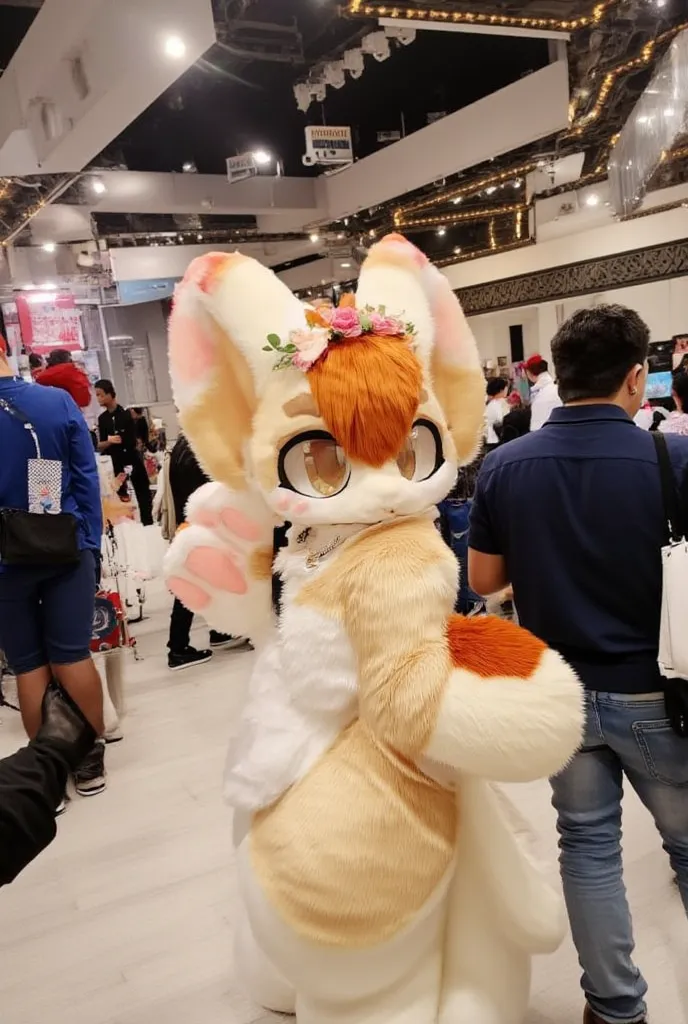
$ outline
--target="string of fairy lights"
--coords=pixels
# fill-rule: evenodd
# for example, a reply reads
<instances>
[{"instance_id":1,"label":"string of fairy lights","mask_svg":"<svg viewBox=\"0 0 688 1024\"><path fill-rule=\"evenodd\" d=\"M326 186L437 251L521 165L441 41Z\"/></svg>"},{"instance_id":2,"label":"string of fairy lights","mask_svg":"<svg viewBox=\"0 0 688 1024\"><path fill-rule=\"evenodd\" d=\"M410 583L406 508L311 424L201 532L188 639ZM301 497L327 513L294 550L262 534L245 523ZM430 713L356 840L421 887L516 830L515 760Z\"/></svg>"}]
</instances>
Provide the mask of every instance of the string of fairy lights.
<instances>
[{"instance_id":1,"label":"string of fairy lights","mask_svg":"<svg viewBox=\"0 0 688 1024\"><path fill-rule=\"evenodd\" d=\"M464 11L392 5L371 3L366 0L350 0L346 13L352 17L378 17L439 23L502 27L538 30L569 32L593 26L601 22L609 10L618 4L621 0L600 0L593 6L588 14L572 19L560 19L509 15L501 13L490 13L475 11Z\"/></svg>"}]
</instances>

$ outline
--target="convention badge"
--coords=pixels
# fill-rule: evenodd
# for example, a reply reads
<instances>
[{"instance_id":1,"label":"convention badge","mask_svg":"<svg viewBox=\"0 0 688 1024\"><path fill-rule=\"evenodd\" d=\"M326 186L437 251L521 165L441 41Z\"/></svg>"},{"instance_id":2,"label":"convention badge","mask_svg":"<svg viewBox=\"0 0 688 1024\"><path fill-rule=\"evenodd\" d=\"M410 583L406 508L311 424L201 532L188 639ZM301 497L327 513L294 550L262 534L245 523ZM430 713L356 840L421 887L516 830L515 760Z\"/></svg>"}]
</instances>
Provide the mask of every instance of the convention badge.
<instances>
[{"instance_id":1,"label":"convention badge","mask_svg":"<svg viewBox=\"0 0 688 1024\"><path fill-rule=\"evenodd\" d=\"M28 459L28 512L39 514L56 514L61 512L62 484L62 477L63 467L61 461L38 458Z\"/></svg>"}]
</instances>

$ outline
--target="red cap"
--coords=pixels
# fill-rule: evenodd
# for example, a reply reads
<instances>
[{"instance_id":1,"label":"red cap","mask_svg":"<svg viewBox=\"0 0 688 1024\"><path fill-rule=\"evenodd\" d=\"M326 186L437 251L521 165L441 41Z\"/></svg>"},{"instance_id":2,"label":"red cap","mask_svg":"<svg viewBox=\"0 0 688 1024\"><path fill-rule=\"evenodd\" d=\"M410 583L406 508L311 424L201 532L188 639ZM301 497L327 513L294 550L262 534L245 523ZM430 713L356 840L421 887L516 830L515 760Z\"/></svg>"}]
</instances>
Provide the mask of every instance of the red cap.
<instances>
[{"instance_id":1,"label":"red cap","mask_svg":"<svg viewBox=\"0 0 688 1024\"><path fill-rule=\"evenodd\" d=\"M540 354L534 354L527 359L525 363L525 368L529 370L533 370L534 368L539 366L543 360Z\"/></svg>"},{"instance_id":2,"label":"red cap","mask_svg":"<svg viewBox=\"0 0 688 1024\"><path fill-rule=\"evenodd\" d=\"M6 356L8 352L8 348L7 343L4 337L0 333L0 352Z\"/></svg>"}]
</instances>

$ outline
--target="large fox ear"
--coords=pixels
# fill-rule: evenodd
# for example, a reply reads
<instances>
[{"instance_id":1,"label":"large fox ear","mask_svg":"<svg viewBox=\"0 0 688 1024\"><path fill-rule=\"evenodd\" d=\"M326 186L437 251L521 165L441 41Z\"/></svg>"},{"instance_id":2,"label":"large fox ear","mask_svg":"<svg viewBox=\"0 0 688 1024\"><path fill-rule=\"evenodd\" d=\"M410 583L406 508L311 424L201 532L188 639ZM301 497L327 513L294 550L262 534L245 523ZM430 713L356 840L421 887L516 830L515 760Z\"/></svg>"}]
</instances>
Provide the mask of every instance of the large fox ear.
<instances>
[{"instance_id":1,"label":"large fox ear","mask_svg":"<svg viewBox=\"0 0 688 1024\"><path fill-rule=\"evenodd\" d=\"M391 234L372 247L362 268L357 295L357 306L385 304L390 313L402 314L414 324L418 355L444 413L456 448L460 465L471 462L479 450L483 429L485 384L475 340L460 305L447 280L419 249L399 234Z\"/></svg>"},{"instance_id":2,"label":"large fox ear","mask_svg":"<svg viewBox=\"0 0 688 1024\"><path fill-rule=\"evenodd\" d=\"M246 489L245 454L260 396L271 376L277 354L265 350L268 335L287 336L290 330L306 327L303 305L270 270L256 261L237 253L232 255L211 253L193 261L177 290L173 312L169 324L169 355L174 395L179 411L181 424L199 461L210 476L234 489Z\"/></svg>"},{"instance_id":3,"label":"large fox ear","mask_svg":"<svg viewBox=\"0 0 688 1024\"><path fill-rule=\"evenodd\" d=\"M476 342L458 299L446 278L436 267L429 263L423 271L435 327L431 364L431 371L434 391L444 411L456 448L460 465L469 464L478 454L483 433L485 405L485 383Z\"/></svg>"}]
</instances>

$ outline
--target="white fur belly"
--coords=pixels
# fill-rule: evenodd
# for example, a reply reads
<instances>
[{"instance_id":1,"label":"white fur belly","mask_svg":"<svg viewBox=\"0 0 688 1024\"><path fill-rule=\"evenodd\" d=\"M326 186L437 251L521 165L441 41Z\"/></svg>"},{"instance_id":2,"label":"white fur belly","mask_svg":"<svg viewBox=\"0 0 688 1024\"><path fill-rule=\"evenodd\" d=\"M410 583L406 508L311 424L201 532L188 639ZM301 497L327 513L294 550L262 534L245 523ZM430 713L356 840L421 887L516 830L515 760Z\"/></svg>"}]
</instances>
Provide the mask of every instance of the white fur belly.
<instances>
[{"instance_id":1,"label":"white fur belly","mask_svg":"<svg viewBox=\"0 0 688 1024\"><path fill-rule=\"evenodd\" d=\"M295 602L293 588L286 585L283 617L276 638L261 654L254 668L247 703L238 725L237 735L230 744L225 780L225 798L235 807L252 812L270 805L309 769L357 715L357 681L354 655L347 637L339 623Z\"/></svg>"}]
</instances>

